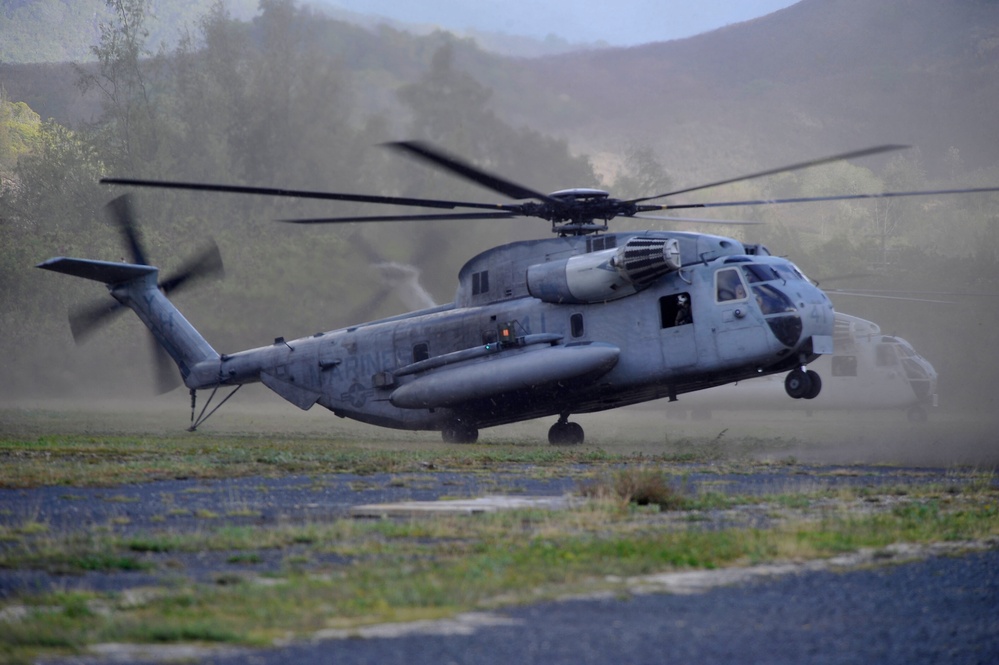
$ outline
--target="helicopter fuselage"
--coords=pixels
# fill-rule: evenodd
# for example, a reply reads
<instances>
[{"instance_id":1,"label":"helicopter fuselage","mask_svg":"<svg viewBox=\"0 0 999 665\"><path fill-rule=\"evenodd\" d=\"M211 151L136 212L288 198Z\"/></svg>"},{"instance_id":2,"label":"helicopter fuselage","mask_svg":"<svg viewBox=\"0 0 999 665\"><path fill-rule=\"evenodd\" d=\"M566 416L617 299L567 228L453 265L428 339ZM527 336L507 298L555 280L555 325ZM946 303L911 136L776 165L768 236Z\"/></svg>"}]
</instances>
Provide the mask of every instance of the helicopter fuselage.
<instances>
[{"instance_id":1,"label":"helicopter fuselage","mask_svg":"<svg viewBox=\"0 0 999 665\"><path fill-rule=\"evenodd\" d=\"M399 429L440 429L446 442L475 442L479 428L559 414L547 437L552 444L583 443L583 430L569 415L613 408L786 371L784 390L790 398L814 400L823 388L819 373L803 367L821 354L833 354L834 311L829 299L789 261L770 255L766 248L715 235L661 231L605 233L616 217L704 223L736 221L673 216L674 211L728 207L999 191L991 187L730 201L666 202L682 194L902 149L901 145L881 145L622 201L601 189L575 188L544 194L418 140L385 143L388 148L513 200L506 203L298 190L283 188L122 178L102 178L104 184L422 208L423 212L288 219L299 224L476 220L497 223L518 217L545 219L558 237L510 243L480 253L463 266L454 303L294 340L277 339L271 346L220 356L165 296L193 278L221 271L217 248L204 252L173 276L158 282L158 269L146 261L126 194L107 205L133 257L128 265L56 256L37 267L105 283L118 303L134 310L177 366L192 396L192 430L205 420L193 414L196 391L261 382L303 410L318 403L343 417ZM71 328L78 339L120 308L100 306L71 315Z\"/></svg>"},{"instance_id":2,"label":"helicopter fuselage","mask_svg":"<svg viewBox=\"0 0 999 665\"><path fill-rule=\"evenodd\" d=\"M831 352L834 315L830 300L788 261L729 238L673 232L648 232L566 237L519 242L491 249L470 260L461 271L455 303L378 321L228 355L196 365L185 381L193 389L260 381L303 409L318 403L340 416L386 427L415 430L475 429L550 415L593 412L689 392L748 378L797 369L821 354ZM646 261L641 257L627 269L621 262L651 243L659 256L672 250L675 261L640 279Z\"/></svg>"}]
</instances>

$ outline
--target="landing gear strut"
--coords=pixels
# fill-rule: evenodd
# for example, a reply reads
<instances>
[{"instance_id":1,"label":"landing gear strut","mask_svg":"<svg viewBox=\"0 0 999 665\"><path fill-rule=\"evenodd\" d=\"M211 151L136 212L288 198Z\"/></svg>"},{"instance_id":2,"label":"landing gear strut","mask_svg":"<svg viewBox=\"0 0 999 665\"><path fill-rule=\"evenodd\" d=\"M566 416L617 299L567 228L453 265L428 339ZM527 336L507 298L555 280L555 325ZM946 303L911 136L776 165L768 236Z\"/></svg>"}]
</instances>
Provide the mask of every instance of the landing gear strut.
<instances>
[{"instance_id":1,"label":"landing gear strut","mask_svg":"<svg viewBox=\"0 0 999 665\"><path fill-rule=\"evenodd\" d=\"M822 386L821 378L818 373L811 370L804 370L804 367L790 371L785 380L785 389L788 395L795 399L814 399L820 393Z\"/></svg>"},{"instance_id":2,"label":"landing gear strut","mask_svg":"<svg viewBox=\"0 0 999 665\"><path fill-rule=\"evenodd\" d=\"M213 389L209 397L197 418L195 417L196 403L196 389L190 389L191 405L191 424L187 431L193 432L231 398L242 386L241 384L235 387L223 400L210 411L206 413L219 388L217 384Z\"/></svg>"},{"instance_id":3,"label":"landing gear strut","mask_svg":"<svg viewBox=\"0 0 999 665\"><path fill-rule=\"evenodd\" d=\"M578 445L583 443L585 437L583 429L578 423L572 422L568 422L568 414L562 414L559 419L550 429L548 433L548 440L551 445Z\"/></svg>"}]
</instances>

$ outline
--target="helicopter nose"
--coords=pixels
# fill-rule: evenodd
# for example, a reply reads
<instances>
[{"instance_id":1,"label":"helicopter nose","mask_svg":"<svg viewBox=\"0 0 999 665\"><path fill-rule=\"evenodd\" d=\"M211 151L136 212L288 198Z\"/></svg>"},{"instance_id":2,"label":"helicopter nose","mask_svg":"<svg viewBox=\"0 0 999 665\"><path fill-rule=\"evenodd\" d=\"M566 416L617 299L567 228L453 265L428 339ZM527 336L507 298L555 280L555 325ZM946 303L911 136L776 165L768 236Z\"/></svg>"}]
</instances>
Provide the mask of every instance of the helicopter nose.
<instances>
[{"instance_id":1,"label":"helicopter nose","mask_svg":"<svg viewBox=\"0 0 999 665\"><path fill-rule=\"evenodd\" d=\"M804 289L795 294L801 323L801 332L798 343L803 346L808 345L811 351L818 353L832 353L832 338L834 330L835 315L833 306L826 294L816 287L809 285Z\"/></svg>"},{"instance_id":2,"label":"helicopter nose","mask_svg":"<svg viewBox=\"0 0 999 665\"><path fill-rule=\"evenodd\" d=\"M832 338L834 323L834 314L831 302L821 290L807 283L801 283L792 288L778 288L773 285L754 288L758 303L775 338L787 348L805 350L806 344L820 353L831 353Z\"/></svg>"},{"instance_id":3,"label":"helicopter nose","mask_svg":"<svg viewBox=\"0 0 999 665\"><path fill-rule=\"evenodd\" d=\"M902 358L902 366L909 384L917 398L922 401L930 399L936 393L937 374L934 367L926 360L919 355Z\"/></svg>"},{"instance_id":4,"label":"helicopter nose","mask_svg":"<svg viewBox=\"0 0 999 665\"><path fill-rule=\"evenodd\" d=\"M833 353L833 337L835 322L835 313L832 303L825 294L816 288L817 296L822 302L811 302L803 313L803 318L806 322L806 333L807 337L803 334L803 340L809 338L814 352L829 354Z\"/></svg>"}]
</instances>

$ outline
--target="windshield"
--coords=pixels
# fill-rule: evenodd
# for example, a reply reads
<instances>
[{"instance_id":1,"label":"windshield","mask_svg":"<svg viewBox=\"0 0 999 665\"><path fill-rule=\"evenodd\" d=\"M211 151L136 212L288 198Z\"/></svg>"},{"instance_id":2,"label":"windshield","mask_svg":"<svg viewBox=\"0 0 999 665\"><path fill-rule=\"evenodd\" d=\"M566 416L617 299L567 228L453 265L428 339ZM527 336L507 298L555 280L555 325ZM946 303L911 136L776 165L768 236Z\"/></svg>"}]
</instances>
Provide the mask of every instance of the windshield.
<instances>
[{"instance_id":1,"label":"windshield","mask_svg":"<svg viewBox=\"0 0 999 665\"><path fill-rule=\"evenodd\" d=\"M788 263L770 263L766 264L748 264L741 267L749 284L779 280L786 281L793 281L805 279L803 274L792 264Z\"/></svg>"},{"instance_id":2,"label":"windshield","mask_svg":"<svg viewBox=\"0 0 999 665\"><path fill-rule=\"evenodd\" d=\"M752 290L756 300L763 314L765 315L797 311L792 302L786 295L776 288L770 285L753 285Z\"/></svg>"}]
</instances>

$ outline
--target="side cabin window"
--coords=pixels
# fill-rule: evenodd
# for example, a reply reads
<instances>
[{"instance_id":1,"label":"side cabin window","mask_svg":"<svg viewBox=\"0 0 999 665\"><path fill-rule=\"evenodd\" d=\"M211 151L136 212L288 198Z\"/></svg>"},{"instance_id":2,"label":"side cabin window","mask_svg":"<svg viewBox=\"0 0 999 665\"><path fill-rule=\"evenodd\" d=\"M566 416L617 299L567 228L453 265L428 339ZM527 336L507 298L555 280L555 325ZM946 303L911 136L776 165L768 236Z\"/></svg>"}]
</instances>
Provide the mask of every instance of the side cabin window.
<instances>
[{"instance_id":1,"label":"side cabin window","mask_svg":"<svg viewBox=\"0 0 999 665\"><path fill-rule=\"evenodd\" d=\"M659 303L662 328L669 328L693 323L690 296L688 292L678 294L665 296L659 299Z\"/></svg>"},{"instance_id":2,"label":"side cabin window","mask_svg":"<svg viewBox=\"0 0 999 665\"><path fill-rule=\"evenodd\" d=\"M429 359L430 356L428 343L422 341L421 343L415 344L413 348L413 363Z\"/></svg>"},{"instance_id":3,"label":"side cabin window","mask_svg":"<svg viewBox=\"0 0 999 665\"><path fill-rule=\"evenodd\" d=\"M876 366L883 367L888 367L898 365L898 359L894 345L888 344L880 343L875 346L876 356Z\"/></svg>"},{"instance_id":4,"label":"side cabin window","mask_svg":"<svg viewBox=\"0 0 999 665\"><path fill-rule=\"evenodd\" d=\"M858 369L857 357L853 355L834 355L831 360L832 362L832 376L857 376L857 367Z\"/></svg>"},{"instance_id":5,"label":"side cabin window","mask_svg":"<svg viewBox=\"0 0 999 665\"><path fill-rule=\"evenodd\" d=\"M570 325L571 337L576 338L580 337L585 333L583 315L580 313L576 313L570 316Z\"/></svg>"},{"instance_id":6,"label":"side cabin window","mask_svg":"<svg viewBox=\"0 0 999 665\"><path fill-rule=\"evenodd\" d=\"M715 275L716 285L716 300L720 302L745 299L747 293L739 274L738 270L733 268L728 268L717 271Z\"/></svg>"},{"instance_id":7,"label":"side cabin window","mask_svg":"<svg viewBox=\"0 0 999 665\"><path fill-rule=\"evenodd\" d=\"M483 271L472 274L472 291L473 295L478 295L486 293L489 291L489 273L487 269Z\"/></svg>"}]
</instances>

